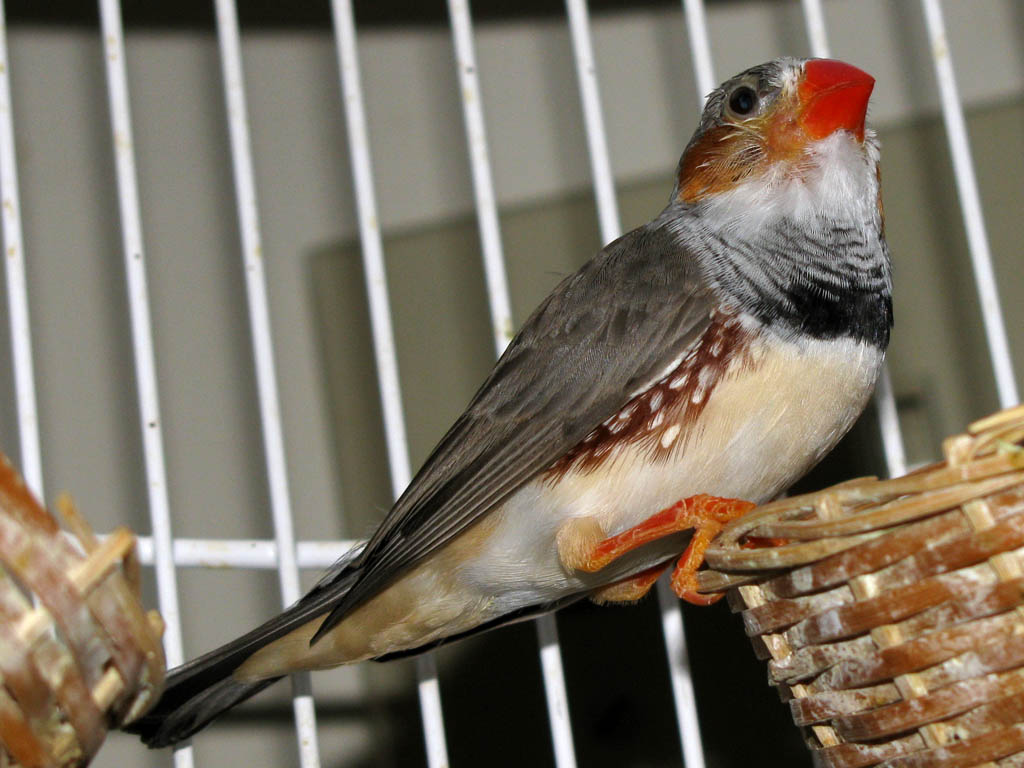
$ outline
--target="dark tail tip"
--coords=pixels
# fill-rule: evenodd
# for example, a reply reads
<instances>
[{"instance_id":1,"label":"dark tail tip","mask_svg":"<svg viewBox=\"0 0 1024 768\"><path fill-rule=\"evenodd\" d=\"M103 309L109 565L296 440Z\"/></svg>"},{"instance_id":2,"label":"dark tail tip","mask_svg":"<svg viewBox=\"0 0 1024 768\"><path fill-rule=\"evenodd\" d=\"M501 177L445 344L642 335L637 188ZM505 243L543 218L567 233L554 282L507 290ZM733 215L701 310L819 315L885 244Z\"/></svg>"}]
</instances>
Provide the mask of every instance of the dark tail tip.
<instances>
[{"instance_id":1,"label":"dark tail tip","mask_svg":"<svg viewBox=\"0 0 1024 768\"><path fill-rule=\"evenodd\" d=\"M277 681L280 677L250 682L241 682L229 677L218 682L194 696L180 703L174 701L173 690L169 690L151 711L122 729L127 732L137 734L148 747L155 748L171 746L189 738L226 710L247 699Z\"/></svg>"},{"instance_id":2,"label":"dark tail tip","mask_svg":"<svg viewBox=\"0 0 1024 768\"><path fill-rule=\"evenodd\" d=\"M334 602L348 590L356 574L348 568L350 562L362 549L357 547L339 561L313 590L287 610L244 635L210 652L176 668L169 674L163 695L149 712L123 728L126 732L138 734L147 745L154 748L173 745L190 737L222 713L279 680L281 676L253 682L239 682L232 674L255 652L306 623L329 611Z\"/></svg>"}]
</instances>

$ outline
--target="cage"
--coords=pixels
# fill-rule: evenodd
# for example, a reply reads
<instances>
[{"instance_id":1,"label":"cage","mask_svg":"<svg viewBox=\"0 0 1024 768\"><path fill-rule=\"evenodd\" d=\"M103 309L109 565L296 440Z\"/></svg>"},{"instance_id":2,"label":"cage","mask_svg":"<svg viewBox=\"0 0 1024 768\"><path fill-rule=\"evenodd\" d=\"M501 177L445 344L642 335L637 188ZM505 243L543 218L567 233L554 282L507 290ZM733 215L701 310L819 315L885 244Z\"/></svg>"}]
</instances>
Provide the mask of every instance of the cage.
<instances>
[{"instance_id":1,"label":"cage","mask_svg":"<svg viewBox=\"0 0 1024 768\"><path fill-rule=\"evenodd\" d=\"M549 289L614 236L653 217L669 195L672 169L696 122L703 96L727 75L778 55L831 55L861 65L878 79L870 116L882 139L887 231L895 263L896 325L886 374L873 405L846 441L799 486L805 490L863 474L891 475L933 458L942 436L1018 397L1024 274L1017 257L1024 164L1024 8L1012 0L744 1L505 3L318 3L292 7L224 0L159 5L103 0L98 5L8 3L0 46L0 170L7 301L0 303L0 439L37 493L71 489L98 531L125 524L139 532L149 598L166 619L165 649L172 665L235 636L288 603L355 540L365 536L469 397L514 328ZM487 634L415 661L344 668L276 686L177 751L149 752L128 736L111 736L96 765L584 765L801 765L811 760L728 609L683 610L663 591L633 608L576 606L552 618Z\"/></svg>"}]
</instances>

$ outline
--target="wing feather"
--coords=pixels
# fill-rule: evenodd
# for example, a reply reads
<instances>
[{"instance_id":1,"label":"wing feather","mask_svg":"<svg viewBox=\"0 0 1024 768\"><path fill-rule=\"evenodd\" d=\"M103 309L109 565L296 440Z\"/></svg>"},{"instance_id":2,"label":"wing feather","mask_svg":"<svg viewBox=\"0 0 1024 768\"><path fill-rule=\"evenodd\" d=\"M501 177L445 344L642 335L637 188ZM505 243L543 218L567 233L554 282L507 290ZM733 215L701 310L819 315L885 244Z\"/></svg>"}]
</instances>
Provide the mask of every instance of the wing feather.
<instances>
[{"instance_id":1,"label":"wing feather","mask_svg":"<svg viewBox=\"0 0 1024 768\"><path fill-rule=\"evenodd\" d=\"M651 224L633 231L608 246L576 273L562 281L525 323L465 411L445 435L350 568L338 573L335 580L346 585L313 639L313 643L355 608L412 566L453 539L580 442L592 429L623 406L639 390L648 386L696 342L708 326L714 298L695 261L666 230ZM358 570L354 584L350 572ZM320 588L331 590L331 581Z\"/></svg>"}]
</instances>

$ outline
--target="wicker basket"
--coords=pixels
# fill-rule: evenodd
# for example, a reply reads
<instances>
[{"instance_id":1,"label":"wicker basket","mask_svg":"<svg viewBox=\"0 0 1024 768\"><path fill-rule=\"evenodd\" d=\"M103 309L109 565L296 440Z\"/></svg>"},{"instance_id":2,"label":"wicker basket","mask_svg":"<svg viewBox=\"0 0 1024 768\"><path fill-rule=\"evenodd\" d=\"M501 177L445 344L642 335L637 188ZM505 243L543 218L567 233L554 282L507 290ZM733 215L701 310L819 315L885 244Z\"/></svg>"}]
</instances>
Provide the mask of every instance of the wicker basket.
<instances>
[{"instance_id":1,"label":"wicker basket","mask_svg":"<svg viewBox=\"0 0 1024 768\"><path fill-rule=\"evenodd\" d=\"M87 764L100 747L108 728L140 715L158 696L163 684L165 663L160 641L163 625L157 612L144 613L139 603L139 571L134 536L124 528L99 541L65 496L57 504L85 555L32 496L4 456L0 456L0 680L0 766L78 766Z\"/></svg>"},{"instance_id":2,"label":"wicker basket","mask_svg":"<svg viewBox=\"0 0 1024 768\"><path fill-rule=\"evenodd\" d=\"M701 589L729 590L730 605L740 612L759 656L768 659L769 678L789 704L795 724L803 726L816 765L843 768L867 766L1024 766L1024 447L1024 406L986 418L944 444L945 461L893 480L862 479L765 505L727 527L706 554L710 570L701 574ZM750 537L780 538L786 543L772 548L748 549Z\"/></svg>"}]
</instances>

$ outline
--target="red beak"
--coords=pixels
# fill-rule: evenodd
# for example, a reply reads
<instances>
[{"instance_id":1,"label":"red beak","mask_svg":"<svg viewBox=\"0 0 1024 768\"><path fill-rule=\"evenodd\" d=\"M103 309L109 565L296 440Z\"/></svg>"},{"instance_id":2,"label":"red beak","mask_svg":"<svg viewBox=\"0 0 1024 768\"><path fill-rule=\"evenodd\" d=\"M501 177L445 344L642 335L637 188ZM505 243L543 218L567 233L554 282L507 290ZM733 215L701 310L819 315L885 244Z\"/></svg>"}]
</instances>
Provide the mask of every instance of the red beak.
<instances>
[{"instance_id":1,"label":"red beak","mask_svg":"<svg viewBox=\"0 0 1024 768\"><path fill-rule=\"evenodd\" d=\"M859 141L863 140L867 106L874 84L874 78L856 67L837 60L816 59L805 62L803 81L799 84L799 98L802 106L800 121L806 133L813 139L822 139L841 129L851 132Z\"/></svg>"}]
</instances>

